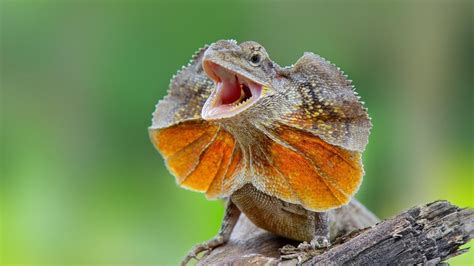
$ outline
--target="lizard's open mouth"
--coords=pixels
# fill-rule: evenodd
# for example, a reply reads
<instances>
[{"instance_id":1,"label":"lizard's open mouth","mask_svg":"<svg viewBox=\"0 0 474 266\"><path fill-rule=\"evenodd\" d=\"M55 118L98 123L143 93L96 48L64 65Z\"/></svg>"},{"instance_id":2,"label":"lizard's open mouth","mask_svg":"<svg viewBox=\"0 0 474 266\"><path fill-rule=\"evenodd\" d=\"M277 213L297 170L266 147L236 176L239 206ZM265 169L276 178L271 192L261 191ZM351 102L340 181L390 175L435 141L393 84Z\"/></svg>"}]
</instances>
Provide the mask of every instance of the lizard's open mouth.
<instances>
[{"instance_id":1,"label":"lizard's open mouth","mask_svg":"<svg viewBox=\"0 0 474 266\"><path fill-rule=\"evenodd\" d=\"M204 61L203 66L206 73L216 84L216 89L211 94L204 105L201 116L205 119L217 119L230 117L242 112L255 103L262 95L263 85L259 84L243 75L234 72L211 61Z\"/></svg>"}]
</instances>

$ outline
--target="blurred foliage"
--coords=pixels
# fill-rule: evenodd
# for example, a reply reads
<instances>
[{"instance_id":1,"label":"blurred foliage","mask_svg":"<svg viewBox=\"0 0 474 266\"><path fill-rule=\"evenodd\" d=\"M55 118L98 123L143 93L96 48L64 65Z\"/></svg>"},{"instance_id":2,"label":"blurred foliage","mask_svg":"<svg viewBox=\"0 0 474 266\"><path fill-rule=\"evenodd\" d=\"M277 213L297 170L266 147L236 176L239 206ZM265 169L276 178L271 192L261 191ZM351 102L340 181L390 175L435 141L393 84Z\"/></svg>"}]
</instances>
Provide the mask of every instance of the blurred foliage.
<instances>
[{"instance_id":1,"label":"blurred foliage","mask_svg":"<svg viewBox=\"0 0 474 266\"><path fill-rule=\"evenodd\" d=\"M334 62L349 74L369 109L374 126L364 158L366 169L365 180L357 197L377 214L385 218L411 206L444 198L462 206L473 206L473 76L474 70L473 5L471 1L393 1L387 2L365 1L304 2L286 1L200 2L70 1L1 1L1 148L0 159L1 197L0 264L51 265L81 264L86 265L112 264L151 265L176 264L193 244L210 238L217 232L224 209L221 202L208 202L203 195L179 189L164 167L162 159L149 142L147 132L155 102L165 95L170 77L182 66L199 47L219 39L254 40L264 45L272 58L282 65L292 64L305 51L313 51ZM450 262L472 265L474 256L472 251Z\"/></svg>"}]
</instances>

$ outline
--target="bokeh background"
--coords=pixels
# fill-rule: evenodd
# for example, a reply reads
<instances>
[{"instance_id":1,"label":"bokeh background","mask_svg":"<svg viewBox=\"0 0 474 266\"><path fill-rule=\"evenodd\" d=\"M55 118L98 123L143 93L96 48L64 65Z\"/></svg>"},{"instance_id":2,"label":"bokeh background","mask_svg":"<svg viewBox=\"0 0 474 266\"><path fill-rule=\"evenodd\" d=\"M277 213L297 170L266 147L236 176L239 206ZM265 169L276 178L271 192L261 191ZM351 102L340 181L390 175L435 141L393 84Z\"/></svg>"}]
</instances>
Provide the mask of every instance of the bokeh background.
<instances>
[{"instance_id":1,"label":"bokeh background","mask_svg":"<svg viewBox=\"0 0 474 266\"><path fill-rule=\"evenodd\" d=\"M329 2L265 1L219 2L53 1L1 1L1 145L0 162L1 228L0 265L176 265L192 245L210 238L218 231L224 205L218 201L207 201L203 195L178 188L173 178L164 167L162 159L149 142L147 131L155 103L165 95L170 78L199 47L219 39L255 40L264 45L272 58L281 65L293 64L306 50L318 53L341 67L353 80L373 119L374 126L364 158L367 175L356 197L382 218L387 218L414 205L444 198L464 207L474 206L473 80L474 70L473 1L333 1ZM472 264L474 256L473 251L450 261L454 264Z\"/></svg>"}]
</instances>

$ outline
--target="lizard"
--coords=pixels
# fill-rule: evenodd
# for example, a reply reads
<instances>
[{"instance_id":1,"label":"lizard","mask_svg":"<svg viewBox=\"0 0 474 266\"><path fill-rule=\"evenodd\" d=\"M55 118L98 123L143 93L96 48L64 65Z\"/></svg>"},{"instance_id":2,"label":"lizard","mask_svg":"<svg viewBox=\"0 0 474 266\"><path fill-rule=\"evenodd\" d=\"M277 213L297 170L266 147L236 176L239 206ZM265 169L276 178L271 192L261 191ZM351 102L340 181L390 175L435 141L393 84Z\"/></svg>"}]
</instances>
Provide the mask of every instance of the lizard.
<instances>
[{"instance_id":1,"label":"lizard","mask_svg":"<svg viewBox=\"0 0 474 266\"><path fill-rule=\"evenodd\" d=\"M219 40L198 50L189 62L171 79L168 94L157 103L149 130L151 142L164 158L167 168L174 176L178 185L187 189L204 193L208 199L226 199L226 208L220 230L213 239L194 246L184 259L182 266L202 252L207 252L229 241L233 229L242 213L257 226L278 235L303 242L297 247L282 248L282 257L297 256L300 260L304 251L328 247L338 235L373 225L379 220L352 196L358 191L364 173L361 156L365 148L372 125L367 111L356 92L352 83L340 69L325 59L313 53L305 52L294 65L283 67L272 61L263 46L253 41L238 43L234 40Z\"/></svg>"}]
</instances>

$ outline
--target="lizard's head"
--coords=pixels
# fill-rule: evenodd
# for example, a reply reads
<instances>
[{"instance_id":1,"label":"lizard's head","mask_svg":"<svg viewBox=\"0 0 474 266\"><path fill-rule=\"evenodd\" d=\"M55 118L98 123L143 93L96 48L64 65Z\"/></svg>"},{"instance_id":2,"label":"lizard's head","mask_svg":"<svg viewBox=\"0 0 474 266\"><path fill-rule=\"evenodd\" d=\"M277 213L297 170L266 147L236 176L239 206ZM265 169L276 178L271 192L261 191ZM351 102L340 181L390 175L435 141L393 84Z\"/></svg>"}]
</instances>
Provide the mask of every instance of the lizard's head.
<instances>
[{"instance_id":1,"label":"lizard's head","mask_svg":"<svg viewBox=\"0 0 474 266\"><path fill-rule=\"evenodd\" d=\"M246 110L259 101L270 87L270 80L274 72L273 64L270 60L264 48L259 44L251 41L242 43L239 46L234 40L223 40L212 44L206 51L203 58L202 63L203 68L207 75L214 81L216 85L203 107L201 115L203 118L209 120L227 118L232 117L241 113Z\"/></svg>"}]
</instances>

